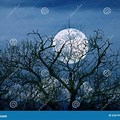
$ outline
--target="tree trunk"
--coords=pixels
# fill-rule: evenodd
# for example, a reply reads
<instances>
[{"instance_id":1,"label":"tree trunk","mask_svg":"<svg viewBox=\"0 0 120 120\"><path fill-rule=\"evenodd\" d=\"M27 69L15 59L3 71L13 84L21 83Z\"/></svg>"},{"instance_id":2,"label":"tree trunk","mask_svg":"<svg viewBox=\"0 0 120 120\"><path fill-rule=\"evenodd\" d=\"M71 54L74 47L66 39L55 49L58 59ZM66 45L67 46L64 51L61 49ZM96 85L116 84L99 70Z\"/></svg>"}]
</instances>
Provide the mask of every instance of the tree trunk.
<instances>
[{"instance_id":1,"label":"tree trunk","mask_svg":"<svg viewBox=\"0 0 120 120\"><path fill-rule=\"evenodd\" d=\"M77 92L75 91L71 93L69 107L68 105L68 110L73 110L72 104L74 100L75 102L75 98L77 94Z\"/></svg>"}]
</instances>

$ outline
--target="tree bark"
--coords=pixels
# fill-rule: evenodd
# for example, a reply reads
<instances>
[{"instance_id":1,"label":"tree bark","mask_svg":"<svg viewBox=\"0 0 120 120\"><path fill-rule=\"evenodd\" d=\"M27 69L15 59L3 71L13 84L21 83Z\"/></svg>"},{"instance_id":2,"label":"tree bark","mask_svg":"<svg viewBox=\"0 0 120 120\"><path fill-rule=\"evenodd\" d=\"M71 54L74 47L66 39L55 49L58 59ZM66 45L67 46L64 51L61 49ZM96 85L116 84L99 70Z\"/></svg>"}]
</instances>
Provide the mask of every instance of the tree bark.
<instances>
[{"instance_id":1,"label":"tree bark","mask_svg":"<svg viewBox=\"0 0 120 120\"><path fill-rule=\"evenodd\" d=\"M75 91L71 93L69 107L68 105L68 110L73 110L72 104L74 100L75 102L75 100L77 93L76 91Z\"/></svg>"}]
</instances>

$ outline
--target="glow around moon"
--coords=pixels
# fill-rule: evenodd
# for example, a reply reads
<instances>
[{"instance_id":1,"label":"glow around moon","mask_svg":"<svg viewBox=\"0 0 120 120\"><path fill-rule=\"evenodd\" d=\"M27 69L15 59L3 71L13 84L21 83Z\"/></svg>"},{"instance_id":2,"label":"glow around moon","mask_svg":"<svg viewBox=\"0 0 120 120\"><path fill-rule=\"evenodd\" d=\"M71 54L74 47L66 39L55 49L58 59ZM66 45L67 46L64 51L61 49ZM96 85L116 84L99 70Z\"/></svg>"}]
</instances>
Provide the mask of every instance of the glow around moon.
<instances>
[{"instance_id":1,"label":"glow around moon","mask_svg":"<svg viewBox=\"0 0 120 120\"><path fill-rule=\"evenodd\" d=\"M88 50L88 42L86 36L80 31L76 29L71 28L69 29L65 29L61 31L57 34L53 40L53 45L55 46L54 51L56 52L60 52L58 51L62 50L60 55L59 60L65 63L67 63L71 64L75 63L84 58L85 58L86 54Z\"/></svg>"}]
</instances>

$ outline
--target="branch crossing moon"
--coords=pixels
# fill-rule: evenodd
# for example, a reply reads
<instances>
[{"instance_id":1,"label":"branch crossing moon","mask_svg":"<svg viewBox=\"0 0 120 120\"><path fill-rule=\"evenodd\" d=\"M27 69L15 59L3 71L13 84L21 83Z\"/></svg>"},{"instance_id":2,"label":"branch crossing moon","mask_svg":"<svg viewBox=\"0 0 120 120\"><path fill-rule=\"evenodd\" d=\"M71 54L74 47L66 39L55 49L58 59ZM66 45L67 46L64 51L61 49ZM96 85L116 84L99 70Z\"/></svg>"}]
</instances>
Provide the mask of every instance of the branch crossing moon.
<instances>
[{"instance_id":1,"label":"branch crossing moon","mask_svg":"<svg viewBox=\"0 0 120 120\"><path fill-rule=\"evenodd\" d=\"M86 37L85 34L84 34L80 31L76 29L72 28L67 28L69 29L65 29L63 30L58 33L57 34L54 38L53 41L53 45L55 46L54 50L57 54L58 51L59 53L61 49L62 50L60 54L59 60L65 63L71 64L75 63L84 58L85 58L86 54L88 51L88 42Z\"/></svg>"}]
</instances>

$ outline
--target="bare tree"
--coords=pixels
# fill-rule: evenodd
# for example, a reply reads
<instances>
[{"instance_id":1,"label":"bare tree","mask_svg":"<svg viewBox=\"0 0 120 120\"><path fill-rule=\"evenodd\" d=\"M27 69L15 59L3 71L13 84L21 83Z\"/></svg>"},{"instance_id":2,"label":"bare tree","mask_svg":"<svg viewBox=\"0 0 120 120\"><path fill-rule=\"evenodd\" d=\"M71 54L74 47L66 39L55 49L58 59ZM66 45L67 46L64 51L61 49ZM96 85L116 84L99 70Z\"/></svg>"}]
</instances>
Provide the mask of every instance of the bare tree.
<instances>
[{"instance_id":1,"label":"bare tree","mask_svg":"<svg viewBox=\"0 0 120 120\"><path fill-rule=\"evenodd\" d=\"M60 107L60 103L69 103L67 109L71 110L75 109L73 103L76 99L80 104L77 109L84 109L86 108L82 108L84 104L88 105L86 109L96 109L103 110L107 108L112 102L120 100L119 99L120 80L119 51L111 51L111 46L110 39L105 39L103 31L99 30L95 31L93 36L91 36L88 40L89 49L86 54L83 53L77 62L75 61L70 65L70 56L73 56L73 52L65 52L66 43L62 44L62 45L58 52L53 49L56 47L53 43L53 37L41 36L38 31L34 31L27 35L33 36L33 40L28 40L23 42L18 46L10 46L6 50L6 52L2 51L6 59L0 61L5 63L1 68L6 67L7 71L12 68L15 73L11 78L10 81L20 84L23 89L25 85L32 86L32 90L31 94L26 97L31 98L35 101L39 101L41 103L39 109L41 110L48 106L52 109L64 109ZM70 51L72 51L73 47L72 43L70 43L71 49ZM81 47L80 49L78 45L78 51L81 51ZM7 73L4 72L4 75L7 76ZM26 90L24 90L24 88L22 92ZM68 42L70 38L69 37ZM17 95L20 96L20 94ZM66 58L67 55L67 60ZM61 59L62 56L62 61ZM30 93L25 93L28 94Z\"/></svg>"}]
</instances>

